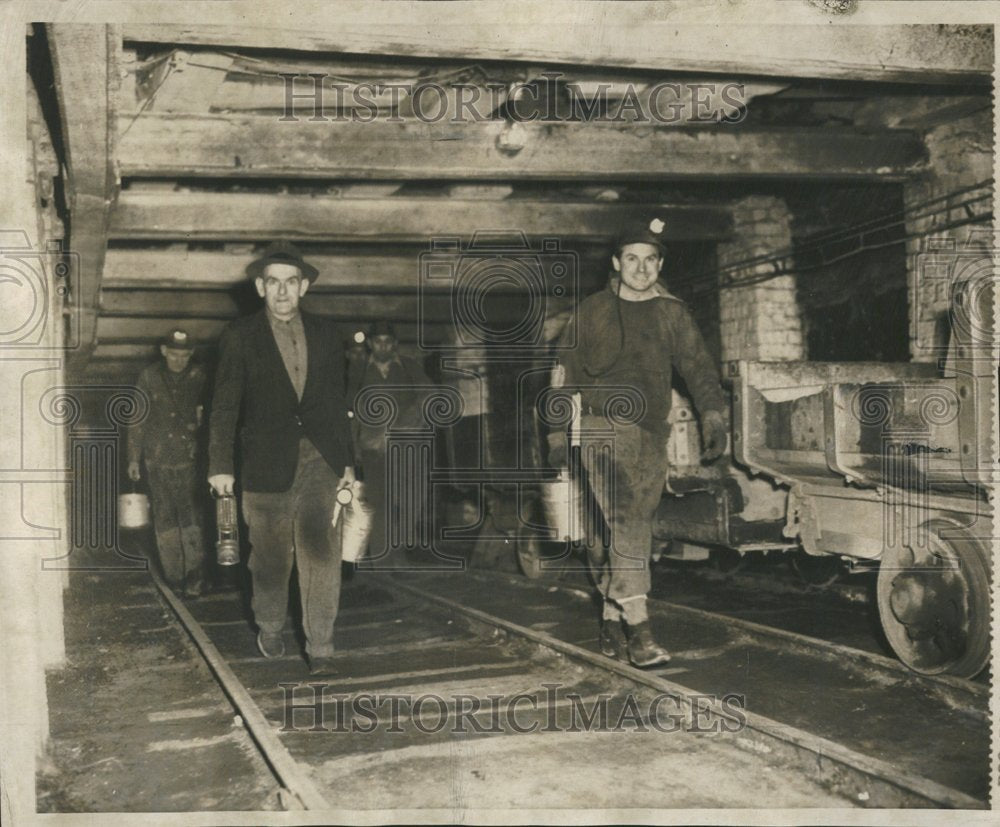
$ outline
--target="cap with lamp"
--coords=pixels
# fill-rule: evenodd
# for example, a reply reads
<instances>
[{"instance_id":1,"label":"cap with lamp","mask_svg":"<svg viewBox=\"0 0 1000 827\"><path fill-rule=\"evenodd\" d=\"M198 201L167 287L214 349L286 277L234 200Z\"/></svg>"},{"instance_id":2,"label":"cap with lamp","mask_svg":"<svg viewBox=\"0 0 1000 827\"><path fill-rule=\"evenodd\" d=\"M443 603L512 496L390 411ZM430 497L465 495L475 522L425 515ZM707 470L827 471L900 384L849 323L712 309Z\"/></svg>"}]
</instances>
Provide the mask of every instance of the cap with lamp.
<instances>
[{"instance_id":1,"label":"cap with lamp","mask_svg":"<svg viewBox=\"0 0 1000 827\"><path fill-rule=\"evenodd\" d=\"M616 249L620 250L624 246L635 243L646 243L657 247L662 255L665 249L662 234L666 224L661 219L653 217L650 221L634 219L626 223L622 228L617 239Z\"/></svg>"},{"instance_id":2,"label":"cap with lamp","mask_svg":"<svg viewBox=\"0 0 1000 827\"><path fill-rule=\"evenodd\" d=\"M194 350L194 345L187 332L181 329L174 329L165 336L161 343L165 347L176 350Z\"/></svg>"}]
</instances>

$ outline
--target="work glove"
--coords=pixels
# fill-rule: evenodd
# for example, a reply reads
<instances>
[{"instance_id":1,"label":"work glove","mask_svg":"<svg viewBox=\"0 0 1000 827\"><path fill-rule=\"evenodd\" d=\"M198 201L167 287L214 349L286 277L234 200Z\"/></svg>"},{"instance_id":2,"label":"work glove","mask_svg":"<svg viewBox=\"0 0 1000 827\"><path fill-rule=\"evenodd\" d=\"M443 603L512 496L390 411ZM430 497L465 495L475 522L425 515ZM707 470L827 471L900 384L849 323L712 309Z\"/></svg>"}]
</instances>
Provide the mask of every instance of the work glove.
<instances>
[{"instance_id":1,"label":"work glove","mask_svg":"<svg viewBox=\"0 0 1000 827\"><path fill-rule=\"evenodd\" d=\"M547 439L549 447L548 458L550 466L557 468L566 468L568 465L568 452L567 437L565 431L553 431L548 434Z\"/></svg>"},{"instance_id":2,"label":"work glove","mask_svg":"<svg viewBox=\"0 0 1000 827\"><path fill-rule=\"evenodd\" d=\"M706 412L702 415L701 426L703 449L701 456L702 461L707 462L713 461L720 457L726 449L728 432L728 428L721 412L712 410Z\"/></svg>"}]
</instances>

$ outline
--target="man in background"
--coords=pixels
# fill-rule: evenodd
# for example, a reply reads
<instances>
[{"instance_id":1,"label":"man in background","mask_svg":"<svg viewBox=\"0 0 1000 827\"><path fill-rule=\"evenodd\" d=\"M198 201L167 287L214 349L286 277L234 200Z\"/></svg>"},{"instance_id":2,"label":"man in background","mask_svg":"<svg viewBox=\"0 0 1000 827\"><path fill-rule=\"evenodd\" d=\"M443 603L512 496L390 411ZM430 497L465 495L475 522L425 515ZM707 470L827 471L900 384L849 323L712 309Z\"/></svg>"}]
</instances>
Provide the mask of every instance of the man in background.
<instances>
[{"instance_id":1,"label":"man in background","mask_svg":"<svg viewBox=\"0 0 1000 827\"><path fill-rule=\"evenodd\" d=\"M389 321L378 321L371 326L367 340L370 353L366 361L357 364L350 379L348 397L354 411L355 441L360 457L366 501L376 510L369 542L369 559L378 566L397 567L404 562L398 555L399 547L415 539L412 535L419 520L429 520L427 481L416 478L414 462L399 463L398 470L406 478L389 481L389 446L392 430L429 429L423 415L423 404L433 383L416 360L400 353L395 329ZM391 398L396 414L393 420L383 425L376 425L364 408L378 409L378 395ZM401 504L404 498L414 510L405 526Z\"/></svg>"},{"instance_id":2,"label":"man in background","mask_svg":"<svg viewBox=\"0 0 1000 827\"><path fill-rule=\"evenodd\" d=\"M172 589L190 598L202 594L204 579L204 546L201 487L196 469L197 439L202 419L205 384L205 375L201 367L191 362L194 348L187 331L177 329L170 332L160 345L161 360L143 368L135 386L149 400L149 412L145 420L127 430L128 477L134 482L141 480L141 464L144 459L151 501L158 556L165 579Z\"/></svg>"}]
</instances>

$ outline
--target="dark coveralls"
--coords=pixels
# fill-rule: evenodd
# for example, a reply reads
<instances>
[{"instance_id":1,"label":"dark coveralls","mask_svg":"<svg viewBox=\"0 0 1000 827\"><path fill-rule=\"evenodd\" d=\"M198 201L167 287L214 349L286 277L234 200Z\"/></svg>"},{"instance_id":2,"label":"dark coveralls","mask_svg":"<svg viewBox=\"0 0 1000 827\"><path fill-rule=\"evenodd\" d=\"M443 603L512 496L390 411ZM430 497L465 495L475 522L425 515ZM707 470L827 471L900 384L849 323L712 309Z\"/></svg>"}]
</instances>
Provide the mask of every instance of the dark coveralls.
<instances>
[{"instance_id":1,"label":"dark coveralls","mask_svg":"<svg viewBox=\"0 0 1000 827\"><path fill-rule=\"evenodd\" d=\"M414 359L398 354L388 365L385 376L371 357L351 379L347 397L353 405L355 429L355 445L359 450L367 502L377 510L370 534L368 560L391 566L398 562L391 552L392 548L404 544L407 539L405 528L414 526L418 520L430 521L426 511L430 501L426 480L417 478L414 462L400 456L394 465L399 471L397 479L389 480L388 455L387 451L392 430L430 429L422 414L422 404L433 383ZM373 425L374 418L358 407L358 402L368 399L373 410L379 407L375 388L379 396L386 395L392 399L397 413L392 421L384 425ZM402 522L403 513L407 511L413 519ZM364 390L365 396L357 397Z\"/></svg>"},{"instance_id":2,"label":"dark coveralls","mask_svg":"<svg viewBox=\"0 0 1000 827\"><path fill-rule=\"evenodd\" d=\"M145 459L159 559L167 582L172 588L196 591L202 586L204 557L201 497L203 479L196 467L196 453L200 414L198 409L204 402L205 374L199 366L191 364L180 374L173 373L161 361L142 369L136 387L148 396L150 404L148 418L127 431L127 450L129 463Z\"/></svg>"},{"instance_id":3,"label":"dark coveralls","mask_svg":"<svg viewBox=\"0 0 1000 827\"><path fill-rule=\"evenodd\" d=\"M709 410L723 412L724 402L716 368L686 304L662 290L657 297L640 302L620 300L610 287L584 300L560 339L565 349L576 339L576 347L560 351L560 363L565 371L565 392L581 392L581 458L593 492L611 534L611 546L606 556L600 548L590 555L592 571L602 594L624 608L628 619L628 599L647 595L651 585L649 566L653 516L661 498L667 471L666 441L670 430L667 421L671 403L672 370L676 367L685 382L702 417Z\"/></svg>"}]
</instances>

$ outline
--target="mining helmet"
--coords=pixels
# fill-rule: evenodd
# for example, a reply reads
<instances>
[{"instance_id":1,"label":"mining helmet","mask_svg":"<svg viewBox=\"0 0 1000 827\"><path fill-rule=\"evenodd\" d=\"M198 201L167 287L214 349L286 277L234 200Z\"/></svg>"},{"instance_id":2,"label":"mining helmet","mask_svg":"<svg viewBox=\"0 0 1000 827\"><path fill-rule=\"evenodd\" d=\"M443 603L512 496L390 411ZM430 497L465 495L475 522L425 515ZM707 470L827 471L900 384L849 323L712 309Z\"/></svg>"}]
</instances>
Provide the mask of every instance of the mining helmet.
<instances>
[{"instance_id":1,"label":"mining helmet","mask_svg":"<svg viewBox=\"0 0 1000 827\"><path fill-rule=\"evenodd\" d=\"M377 320L369 327L368 338L373 340L376 336L385 335L391 336L397 338L394 326L391 322L384 320Z\"/></svg>"},{"instance_id":2,"label":"mining helmet","mask_svg":"<svg viewBox=\"0 0 1000 827\"><path fill-rule=\"evenodd\" d=\"M661 219L655 217L649 220L632 219L623 226L617 238L616 249L619 250L627 244L644 243L656 246L662 255L664 251L664 242L662 236L665 225Z\"/></svg>"},{"instance_id":3,"label":"mining helmet","mask_svg":"<svg viewBox=\"0 0 1000 827\"><path fill-rule=\"evenodd\" d=\"M165 347L176 350L187 350L189 351L194 349L194 345L188 333L181 329L174 329L164 337L161 343Z\"/></svg>"}]
</instances>

